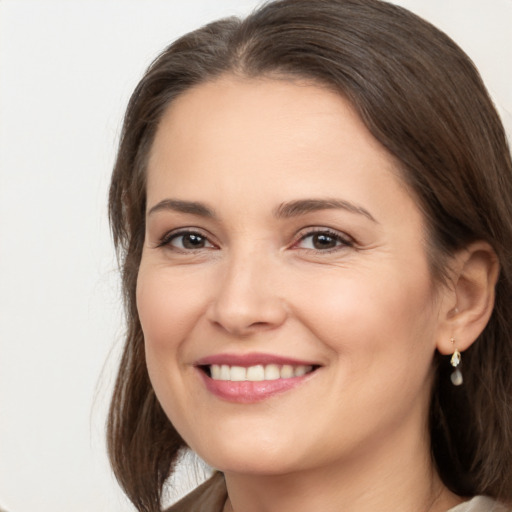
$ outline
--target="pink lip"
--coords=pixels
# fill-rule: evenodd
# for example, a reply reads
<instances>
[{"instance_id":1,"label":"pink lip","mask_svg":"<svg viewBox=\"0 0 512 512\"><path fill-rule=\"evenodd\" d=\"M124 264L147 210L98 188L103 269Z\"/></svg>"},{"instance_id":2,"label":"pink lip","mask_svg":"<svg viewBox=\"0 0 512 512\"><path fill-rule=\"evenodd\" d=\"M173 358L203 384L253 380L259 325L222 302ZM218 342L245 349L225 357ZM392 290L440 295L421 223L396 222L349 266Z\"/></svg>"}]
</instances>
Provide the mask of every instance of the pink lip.
<instances>
[{"instance_id":1,"label":"pink lip","mask_svg":"<svg viewBox=\"0 0 512 512\"><path fill-rule=\"evenodd\" d=\"M260 402L278 394L292 389L299 385L309 378L313 374L308 374L304 376L266 381L260 381L256 382L250 381L244 381L240 382L213 380L203 372L199 370L207 389L213 394L226 401L246 404Z\"/></svg>"},{"instance_id":2,"label":"pink lip","mask_svg":"<svg viewBox=\"0 0 512 512\"><path fill-rule=\"evenodd\" d=\"M217 354L203 358L195 362L195 366L205 366L215 364L219 365L226 364L224 365L246 367L258 365L267 365L271 364L284 365L291 365L295 366L304 365L319 366L315 362L300 360L292 358L262 353L250 353L248 354Z\"/></svg>"},{"instance_id":3,"label":"pink lip","mask_svg":"<svg viewBox=\"0 0 512 512\"><path fill-rule=\"evenodd\" d=\"M195 363L198 372L208 390L217 397L230 402L245 404L260 402L278 394L288 391L309 380L314 373L309 373L303 376L281 379L262 381L230 381L214 380L198 367L213 365L225 365L246 367L258 365L269 365L267 364L318 366L313 363L285 357L266 354L254 353L241 355L229 354L220 354L206 357L199 360Z\"/></svg>"}]
</instances>

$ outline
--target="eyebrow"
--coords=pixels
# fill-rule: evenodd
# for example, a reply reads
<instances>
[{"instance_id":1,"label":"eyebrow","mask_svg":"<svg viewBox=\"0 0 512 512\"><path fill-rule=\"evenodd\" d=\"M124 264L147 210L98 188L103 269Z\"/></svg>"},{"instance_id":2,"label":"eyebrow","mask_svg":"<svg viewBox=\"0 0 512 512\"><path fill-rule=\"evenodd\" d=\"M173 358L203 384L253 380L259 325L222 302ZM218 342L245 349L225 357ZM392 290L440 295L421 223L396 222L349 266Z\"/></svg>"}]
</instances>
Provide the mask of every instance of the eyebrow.
<instances>
[{"instance_id":1,"label":"eyebrow","mask_svg":"<svg viewBox=\"0 0 512 512\"><path fill-rule=\"evenodd\" d=\"M287 218L294 217L321 210L340 209L365 216L370 220L376 223L378 223L376 219L372 216L370 212L363 207L352 203L348 201L340 199L326 198L328 199L310 199L296 200L282 204L274 211L274 215L279 218Z\"/></svg>"},{"instance_id":2,"label":"eyebrow","mask_svg":"<svg viewBox=\"0 0 512 512\"><path fill-rule=\"evenodd\" d=\"M283 203L276 208L273 213L276 218L290 218L321 210L340 209L365 216L373 222L378 223L368 210L360 206L345 200L339 199L328 198L326 199L301 199ZM175 211L180 213L191 214L203 217L213 218L217 217L214 211L203 203L198 202L172 199L164 199L152 207L148 212L148 216L160 211Z\"/></svg>"},{"instance_id":3,"label":"eyebrow","mask_svg":"<svg viewBox=\"0 0 512 512\"><path fill-rule=\"evenodd\" d=\"M148 216L153 214L156 212L169 210L187 214L191 214L199 216L212 218L215 217L214 211L202 203L196 202L172 199L165 199L153 206L148 212Z\"/></svg>"}]
</instances>

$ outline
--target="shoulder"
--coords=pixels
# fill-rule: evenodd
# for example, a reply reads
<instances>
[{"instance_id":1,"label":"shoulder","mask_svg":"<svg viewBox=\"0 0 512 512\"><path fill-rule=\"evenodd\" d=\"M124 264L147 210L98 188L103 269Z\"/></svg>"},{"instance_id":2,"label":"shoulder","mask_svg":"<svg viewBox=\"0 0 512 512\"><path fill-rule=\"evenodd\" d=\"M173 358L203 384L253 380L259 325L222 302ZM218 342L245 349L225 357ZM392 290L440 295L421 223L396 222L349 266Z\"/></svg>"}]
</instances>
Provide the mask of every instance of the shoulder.
<instances>
[{"instance_id":1,"label":"shoulder","mask_svg":"<svg viewBox=\"0 0 512 512\"><path fill-rule=\"evenodd\" d=\"M512 509L504 505L497 502L491 498L483 496L476 496L470 500L460 504L457 506L449 510L448 512L512 512Z\"/></svg>"},{"instance_id":2,"label":"shoulder","mask_svg":"<svg viewBox=\"0 0 512 512\"><path fill-rule=\"evenodd\" d=\"M217 472L212 477L165 511L166 512L222 512L227 496L227 492L223 473Z\"/></svg>"}]
</instances>

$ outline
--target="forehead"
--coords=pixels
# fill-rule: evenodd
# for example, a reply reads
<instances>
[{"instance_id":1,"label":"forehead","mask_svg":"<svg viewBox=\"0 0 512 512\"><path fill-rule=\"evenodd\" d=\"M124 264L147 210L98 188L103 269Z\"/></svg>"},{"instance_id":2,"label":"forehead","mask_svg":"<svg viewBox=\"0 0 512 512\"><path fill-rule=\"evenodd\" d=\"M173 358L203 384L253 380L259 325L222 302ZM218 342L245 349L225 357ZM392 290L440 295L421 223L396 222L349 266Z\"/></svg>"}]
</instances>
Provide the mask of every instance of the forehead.
<instances>
[{"instance_id":1,"label":"forehead","mask_svg":"<svg viewBox=\"0 0 512 512\"><path fill-rule=\"evenodd\" d=\"M362 204L369 203L377 210L396 209L396 203L400 201L404 210L410 209L412 196L400 179L397 162L368 130L349 101L339 94L325 87L302 81L279 79L247 79L228 75L192 88L177 98L164 113L156 134L148 163L147 190L148 207L169 197L218 205L226 205L230 202L256 215L275 208L279 203L314 197L338 197Z\"/></svg>"},{"instance_id":2,"label":"forehead","mask_svg":"<svg viewBox=\"0 0 512 512\"><path fill-rule=\"evenodd\" d=\"M155 169L162 168L175 172L186 163L190 172L195 168L213 170L222 158L222 166L238 169L240 173L255 172L270 165L278 169L292 164L298 178L304 168L309 170L330 157L339 159L341 152L345 164L375 165L398 174L396 161L369 132L351 104L341 95L319 85L290 79L246 79L228 75L189 89L169 105L161 120L151 149L148 168L150 176Z\"/></svg>"},{"instance_id":3,"label":"forehead","mask_svg":"<svg viewBox=\"0 0 512 512\"><path fill-rule=\"evenodd\" d=\"M223 134L217 129L222 126L225 135L230 127L238 128L243 127L244 131L237 130L229 134L232 138L237 132L239 140L248 139L257 135L261 138L261 130L275 134L284 129L281 135L285 137L293 125L294 137L301 133L310 140L315 138L316 130L320 124L346 125L346 117L368 136L368 140L377 145L377 141L369 134L351 104L341 95L319 84L284 78L245 78L227 75L214 80L195 86L180 95L169 105L162 118L158 132L172 129L173 125L180 124L179 133L185 135L185 130L195 135L206 134L210 137L217 135L221 138ZM299 125L294 125L298 118L302 121Z\"/></svg>"}]
</instances>

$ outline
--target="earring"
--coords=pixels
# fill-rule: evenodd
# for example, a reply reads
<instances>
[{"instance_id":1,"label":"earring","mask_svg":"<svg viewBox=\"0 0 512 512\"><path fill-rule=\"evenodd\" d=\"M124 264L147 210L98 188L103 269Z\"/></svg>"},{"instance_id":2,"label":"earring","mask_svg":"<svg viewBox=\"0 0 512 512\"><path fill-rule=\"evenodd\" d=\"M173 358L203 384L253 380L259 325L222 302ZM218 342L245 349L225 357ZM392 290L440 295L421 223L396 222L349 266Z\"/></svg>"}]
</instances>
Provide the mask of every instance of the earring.
<instances>
[{"instance_id":1,"label":"earring","mask_svg":"<svg viewBox=\"0 0 512 512\"><path fill-rule=\"evenodd\" d=\"M455 369L451 375L451 381L454 386L460 386L463 382L463 377L461 372L458 367L461 362L461 354L455 347L455 339L451 337L450 341L454 347L454 351L451 358L450 363Z\"/></svg>"}]
</instances>

